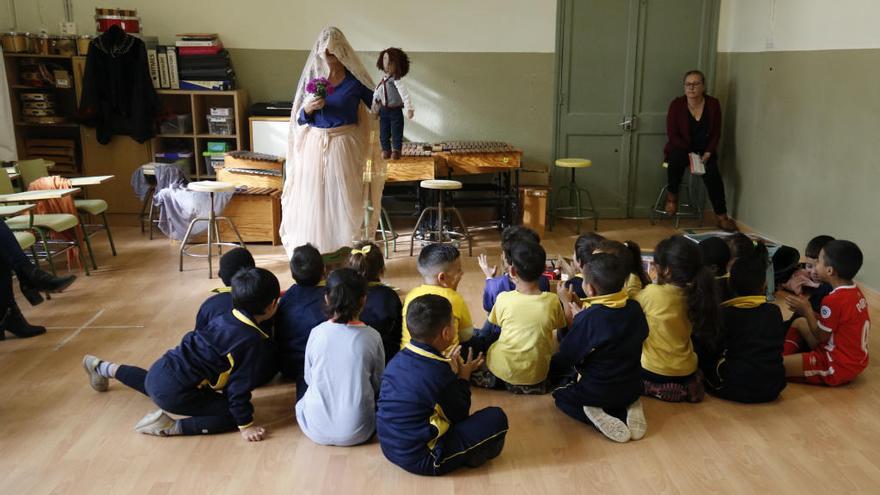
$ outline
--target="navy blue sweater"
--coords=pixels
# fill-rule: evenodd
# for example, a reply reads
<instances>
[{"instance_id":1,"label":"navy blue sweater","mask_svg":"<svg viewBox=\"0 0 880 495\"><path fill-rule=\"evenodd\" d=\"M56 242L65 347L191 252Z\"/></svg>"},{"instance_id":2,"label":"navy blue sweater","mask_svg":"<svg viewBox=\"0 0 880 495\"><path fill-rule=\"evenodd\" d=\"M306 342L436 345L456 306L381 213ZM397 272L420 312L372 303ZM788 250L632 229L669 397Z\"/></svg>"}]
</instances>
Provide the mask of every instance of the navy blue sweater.
<instances>
[{"instance_id":1,"label":"navy blue sweater","mask_svg":"<svg viewBox=\"0 0 880 495\"><path fill-rule=\"evenodd\" d=\"M305 286L293 284L281 298L275 317L275 336L278 352L278 360L279 370L285 377L298 379L302 376L305 348L311 331L314 327L327 320L324 310L324 299L325 289L324 285L312 286Z\"/></svg>"},{"instance_id":2,"label":"navy blue sweater","mask_svg":"<svg viewBox=\"0 0 880 495\"><path fill-rule=\"evenodd\" d=\"M412 341L391 360L383 375L378 404L377 431L382 451L388 459L397 464L406 464L423 458L452 424L463 421L469 416L470 402L470 390L468 382L460 379L452 371L447 360L438 351L423 343Z\"/></svg>"},{"instance_id":3,"label":"navy blue sweater","mask_svg":"<svg viewBox=\"0 0 880 495\"><path fill-rule=\"evenodd\" d=\"M228 399L230 412L240 427L249 426L253 421L253 407L251 403L251 393L258 378L263 340L269 337L256 326L250 316L236 310L212 319L207 325L184 335L180 345L166 352L164 358L175 379L183 386L196 388L209 387L215 390L222 390Z\"/></svg>"},{"instance_id":4,"label":"navy blue sweater","mask_svg":"<svg viewBox=\"0 0 880 495\"><path fill-rule=\"evenodd\" d=\"M400 298L394 289L382 284L371 284L368 290L365 305L360 315L360 320L376 330L382 338L386 364L390 361L393 356L399 351L402 337L402 304Z\"/></svg>"}]
</instances>

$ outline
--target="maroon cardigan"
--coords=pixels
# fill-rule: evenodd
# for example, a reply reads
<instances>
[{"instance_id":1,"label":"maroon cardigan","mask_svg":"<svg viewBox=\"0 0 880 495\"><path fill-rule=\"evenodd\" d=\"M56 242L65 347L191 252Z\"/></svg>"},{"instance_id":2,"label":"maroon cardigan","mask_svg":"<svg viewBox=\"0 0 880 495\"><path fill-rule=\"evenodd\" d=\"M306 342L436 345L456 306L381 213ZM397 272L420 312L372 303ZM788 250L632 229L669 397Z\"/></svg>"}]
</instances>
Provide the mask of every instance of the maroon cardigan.
<instances>
[{"instance_id":1,"label":"maroon cardigan","mask_svg":"<svg viewBox=\"0 0 880 495\"><path fill-rule=\"evenodd\" d=\"M669 106L666 123L668 140L664 148L664 155L668 157L669 150L676 149L691 152L691 144L689 114L686 96L681 96L674 99ZM702 118L709 118L709 140L705 151L715 155L720 137L721 125L721 109L719 100L708 95L704 95L705 101Z\"/></svg>"}]
</instances>

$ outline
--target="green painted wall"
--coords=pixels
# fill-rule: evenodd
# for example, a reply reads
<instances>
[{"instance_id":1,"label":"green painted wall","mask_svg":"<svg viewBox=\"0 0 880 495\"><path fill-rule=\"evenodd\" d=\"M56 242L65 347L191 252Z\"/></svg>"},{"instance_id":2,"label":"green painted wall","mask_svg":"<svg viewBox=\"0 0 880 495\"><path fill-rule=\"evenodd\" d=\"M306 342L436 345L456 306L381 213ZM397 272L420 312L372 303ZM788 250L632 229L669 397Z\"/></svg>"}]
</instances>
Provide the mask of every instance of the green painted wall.
<instances>
[{"instance_id":1,"label":"green painted wall","mask_svg":"<svg viewBox=\"0 0 880 495\"><path fill-rule=\"evenodd\" d=\"M410 52L411 70L405 80L412 95L417 117L406 123L405 136L411 141L436 141L444 139L506 141L522 149L526 166L530 169L546 169L551 157L553 123L554 53L468 53ZM295 86L309 52L300 50L230 49L233 64L241 87L248 89L251 101L280 100L292 99ZM379 74L375 62L378 52L363 52L362 57L365 65L378 80Z\"/></svg>"},{"instance_id":2,"label":"green painted wall","mask_svg":"<svg viewBox=\"0 0 880 495\"><path fill-rule=\"evenodd\" d=\"M719 53L716 77L716 91L725 110L724 118L722 164L734 216L755 229L801 250L813 235L826 234L855 241L865 253L866 261L857 279L874 288L880 288L880 152L877 126L880 113L880 49L746 53Z\"/></svg>"}]
</instances>

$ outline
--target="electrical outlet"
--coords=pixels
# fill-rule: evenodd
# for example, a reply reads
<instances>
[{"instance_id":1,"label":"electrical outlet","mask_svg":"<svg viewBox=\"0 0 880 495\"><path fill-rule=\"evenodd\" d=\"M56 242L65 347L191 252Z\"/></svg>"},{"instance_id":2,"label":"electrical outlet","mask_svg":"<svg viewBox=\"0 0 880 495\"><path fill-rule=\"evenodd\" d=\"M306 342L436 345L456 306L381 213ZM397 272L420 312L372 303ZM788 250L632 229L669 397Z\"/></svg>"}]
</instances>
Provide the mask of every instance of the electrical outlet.
<instances>
[{"instance_id":1,"label":"electrical outlet","mask_svg":"<svg viewBox=\"0 0 880 495\"><path fill-rule=\"evenodd\" d=\"M61 34L66 35L77 35L77 30L75 22L69 22L61 21L60 24L60 30Z\"/></svg>"}]
</instances>

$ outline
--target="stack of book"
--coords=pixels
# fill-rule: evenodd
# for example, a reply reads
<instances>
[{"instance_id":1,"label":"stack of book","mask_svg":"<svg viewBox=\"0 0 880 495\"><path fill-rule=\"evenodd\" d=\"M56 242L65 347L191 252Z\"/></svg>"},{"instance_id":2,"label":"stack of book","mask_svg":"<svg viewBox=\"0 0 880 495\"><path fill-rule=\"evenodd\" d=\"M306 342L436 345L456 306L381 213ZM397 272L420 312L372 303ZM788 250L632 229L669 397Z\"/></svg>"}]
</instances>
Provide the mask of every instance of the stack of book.
<instances>
[{"instance_id":1,"label":"stack of book","mask_svg":"<svg viewBox=\"0 0 880 495\"><path fill-rule=\"evenodd\" d=\"M177 35L176 47L178 54L177 63L181 89L202 90L230 90L235 88L234 73L230 61L228 52L224 48L217 34L209 33L186 33Z\"/></svg>"}]
</instances>

